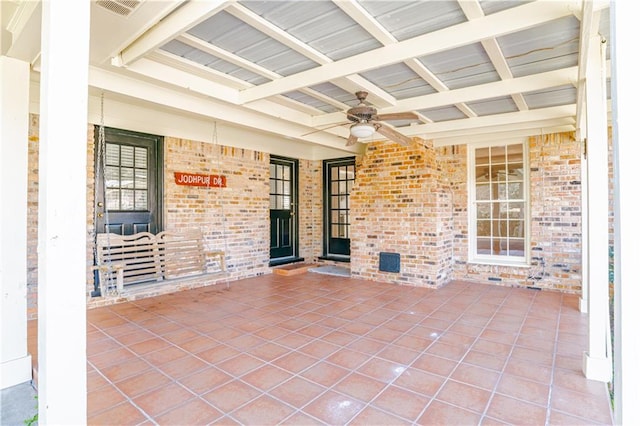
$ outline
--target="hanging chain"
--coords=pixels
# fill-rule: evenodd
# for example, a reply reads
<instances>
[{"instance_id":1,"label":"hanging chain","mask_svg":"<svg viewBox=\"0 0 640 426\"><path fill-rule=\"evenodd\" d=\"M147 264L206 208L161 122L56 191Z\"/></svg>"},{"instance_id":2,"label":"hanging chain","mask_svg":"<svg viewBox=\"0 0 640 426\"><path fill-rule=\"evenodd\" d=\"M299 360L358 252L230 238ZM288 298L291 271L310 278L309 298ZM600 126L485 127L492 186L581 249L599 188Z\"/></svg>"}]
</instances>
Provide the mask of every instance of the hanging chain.
<instances>
[{"instance_id":1,"label":"hanging chain","mask_svg":"<svg viewBox=\"0 0 640 426\"><path fill-rule=\"evenodd\" d=\"M100 182L100 174L102 178L101 181L102 187L100 188L103 196L103 205L104 225L107 241L107 257L106 261L107 271L100 271L102 278L106 281L106 285L100 290L105 293L101 296L113 295L117 295L117 288L116 275L114 272L111 257L111 251L109 219L109 214L106 201L107 197L106 158L106 144L104 120L104 91L101 95L100 114L100 123L98 131L98 137L96 173L96 182ZM95 212L96 218L95 225L97 228L98 202L96 196L96 201ZM97 239L98 229L96 229L96 243Z\"/></svg>"},{"instance_id":2,"label":"hanging chain","mask_svg":"<svg viewBox=\"0 0 640 426\"><path fill-rule=\"evenodd\" d=\"M214 144L214 148L216 152L216 169L220 176L222 176L223 172L221 168L221 147L218 143L217 128L217 122L214 121L213 131L212 138ZM226 225L226 216L224 208L225 201L224 201L222 195L219 199L220 210L222 218L222 226L224 249L224 257L228 254L227 232ZM225 273L225 280L227 291L230 286L229 282L229 278L227 273Z\"/></svg>"}]
</instances>

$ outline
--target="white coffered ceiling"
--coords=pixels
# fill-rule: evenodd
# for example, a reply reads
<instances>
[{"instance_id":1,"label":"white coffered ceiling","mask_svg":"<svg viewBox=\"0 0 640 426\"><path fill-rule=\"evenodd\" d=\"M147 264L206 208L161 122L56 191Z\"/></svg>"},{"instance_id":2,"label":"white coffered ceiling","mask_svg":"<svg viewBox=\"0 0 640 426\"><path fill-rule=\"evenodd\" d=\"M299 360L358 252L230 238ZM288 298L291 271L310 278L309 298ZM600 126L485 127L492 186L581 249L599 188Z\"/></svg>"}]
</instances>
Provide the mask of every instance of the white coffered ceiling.
<instances>
[{"instance_id":1,"label":"white coffered ceiling","mask_svg":"<svg viewBox=\"0 0 640 426\"><path fill-rule=\"evenodd\" d=\"M523 136L547 132L575 130L582 99L586 60L584 53L589 43L609 38L609 2L550 0L528 1L467 0L395 1L344 0L324 1L168 1L109 0L92 2L91 23L90 83L93 88L137 102L147 102L185 113L270 133L290 142L315 145L356 152L362 146L344 147L348 133L346 110L358 103L354 93L360 89L369 92L367 100L380 114L413 111L418 119L389 121L399 132L447 144L510 135ZM3 53L29 61L38 69L39 46L33 46L39 35L40 4L36 1L2 1ZM371 140L385 138L376 134Z\"/></svg>"}]
</instances>

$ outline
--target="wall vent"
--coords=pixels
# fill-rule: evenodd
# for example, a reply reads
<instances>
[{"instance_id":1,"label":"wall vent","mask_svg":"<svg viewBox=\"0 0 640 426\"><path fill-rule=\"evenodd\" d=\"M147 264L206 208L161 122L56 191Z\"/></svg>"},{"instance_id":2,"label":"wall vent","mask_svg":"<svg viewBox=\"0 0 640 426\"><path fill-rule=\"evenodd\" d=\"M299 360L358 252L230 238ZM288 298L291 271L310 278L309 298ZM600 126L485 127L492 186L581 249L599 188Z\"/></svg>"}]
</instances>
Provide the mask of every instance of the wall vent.
<instances>
[{"instance_id":1,"label":"wall vent","mask_svg":"<svg viewBox=\"0 0 640 426\"><path fill-rule=\"evenodd\" d=\"M397 253L379 252L379 271L383 272L387 272L400 273L400 255L401 254Z\"/></svg>"},{"instance_id":2,"label":"wall vent","mask_svg":"<svg viewBox=\"0 0 640 426\"><path fill-rule=\"evenodd\" d=\"M134 10L140 6L141 1L137 0L101 0L97 1L97 5L113 13L117 14L121 16L128 17Z\"/></svg>"}]
</instances>

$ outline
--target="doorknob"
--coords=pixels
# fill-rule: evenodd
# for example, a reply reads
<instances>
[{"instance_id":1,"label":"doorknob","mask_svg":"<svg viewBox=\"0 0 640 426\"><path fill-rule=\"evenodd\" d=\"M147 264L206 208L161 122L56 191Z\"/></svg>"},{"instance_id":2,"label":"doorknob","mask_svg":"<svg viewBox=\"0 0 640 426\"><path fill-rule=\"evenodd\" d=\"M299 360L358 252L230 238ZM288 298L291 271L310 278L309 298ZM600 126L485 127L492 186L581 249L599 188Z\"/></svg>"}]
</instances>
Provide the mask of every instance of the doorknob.
<instances>
[{"instance_id":1,"label":"doorknob","mask_svg":"<svg viewBox=\"0 0 640 426\"><path fill-rule=\"evenodd\" d=\"M102 202L98 202L97 205L99 207L103 207L104 205L104 203Z\"/></svg>"},{"instance_id":2,"label":"doorknob","mask_svg":"<svg viewBox=\"0 0 640 426\"><path fill-rule=\"evenodd\" d=\"M102 218L104 215L104 213L101 212L96 215L100 218Z\"/></svg>"}]
</instances>

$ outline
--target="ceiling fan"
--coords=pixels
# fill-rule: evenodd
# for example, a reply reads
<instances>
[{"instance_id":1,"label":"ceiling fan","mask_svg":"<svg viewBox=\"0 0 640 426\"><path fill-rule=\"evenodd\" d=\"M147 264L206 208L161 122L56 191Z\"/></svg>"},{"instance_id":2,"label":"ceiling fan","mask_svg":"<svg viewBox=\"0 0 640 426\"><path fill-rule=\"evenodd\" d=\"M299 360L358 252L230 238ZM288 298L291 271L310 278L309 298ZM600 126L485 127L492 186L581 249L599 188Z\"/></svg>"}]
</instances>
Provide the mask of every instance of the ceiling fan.
<instances>
[{"instance_id":1,"label":"ceiling fan","mask_svg":"<svg viewBox=\"0 0 640 426\"><path fill-rule=\"evenodd\" d=\"M378 114L376 108L364 103L369 92L364 91L357 91L355 94L360 103L346 111L347 118L353 123L350 127L350 135L347 140L346 146L354 145L360 138L368 138L376 132L401 145L409 145L411 142L411 138L405 136L383 121L388 120L397 120L418 119L417 115L412 112L405 112L382 114Z\"/></svg>"}]
</instances>

